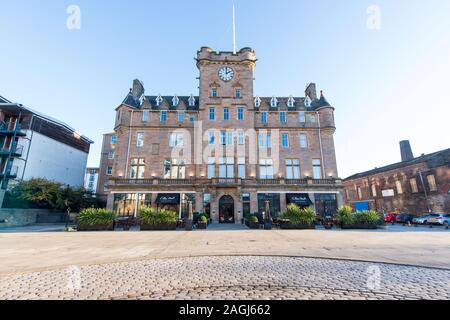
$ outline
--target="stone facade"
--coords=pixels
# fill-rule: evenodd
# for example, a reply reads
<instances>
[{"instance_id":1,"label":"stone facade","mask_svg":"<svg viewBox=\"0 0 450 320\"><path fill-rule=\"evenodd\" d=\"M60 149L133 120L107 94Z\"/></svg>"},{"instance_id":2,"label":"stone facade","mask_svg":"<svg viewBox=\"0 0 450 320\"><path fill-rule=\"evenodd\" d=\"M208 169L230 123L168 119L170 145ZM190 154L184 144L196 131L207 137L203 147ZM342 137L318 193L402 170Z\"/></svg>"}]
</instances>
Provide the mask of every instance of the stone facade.
<instances>
[{"instance_id":1,"label":"stone facade","mask_svg":"<svg viewBox=\"0 0 450 320\"><path fill-rule=\"evenodd\" d=\"M300 194L314 205L319 214L334 210L342 202L340 193L342 186L338 175L334 145L334 108L328 103L323 94L317 97L315 84L308 85L304 97L257 97L253 93L254 71L257 62L254 50L246 47L235 54L228 52L216 52L204 46L197 52L197 64L200 73L199 96L146 96L143 84L136 79L129 93L116 110L114 134L117 139L115 145L111 146L111 135L104 136L98 192L107 183L108 206L122 214L136 214L140 205L162 207L160 196L166 194L179 194L179 204L166 204L170 209L179 210L181 216L185 215L190 202L195 212L208 212L214 221L240 223L243 216L250 213L262 213L269 206L272 216L285 209L288 201L286 194ZM229 78L221 78L220 74L223 67L234 74ZM108 177L104 173L112 161L112 175ZM107 155L114 148L114 160L108 160ZM292 159L296 164L287 168Z\"/></svg>"},{"instance_id":2,"label":"stone facade","mask_svg":"<svg viewBox=\"0 0 450 320\"><path fill-rule=\"evenodd\" d=\"M381 212L401 212L419 215L430 212L439 212L450 213L450 149L442 151L403 161L395 164L354 175L344 180L345 196L346 202L356 208L367 208Z\"/></svg>"}]
</instances>

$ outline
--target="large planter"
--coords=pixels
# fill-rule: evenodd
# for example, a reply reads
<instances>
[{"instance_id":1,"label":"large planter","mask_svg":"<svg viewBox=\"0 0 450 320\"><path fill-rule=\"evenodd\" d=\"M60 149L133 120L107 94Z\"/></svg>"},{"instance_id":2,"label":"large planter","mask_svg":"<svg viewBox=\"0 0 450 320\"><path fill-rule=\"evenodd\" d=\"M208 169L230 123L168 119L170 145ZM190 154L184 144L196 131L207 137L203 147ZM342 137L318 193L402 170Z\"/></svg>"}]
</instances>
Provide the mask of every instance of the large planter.
<instances>
[{"instance_id":1,"label":"large planter","mask_svg":"<svg viewBox=\"0 0 450 320\"><path fill-rule=\"evenodd\" d=\"M287 221L280 221L280 229L287 230L312 230L316 228L315 225L316 224L292 224L291 222Z\"/></svg>"},{"instance_id":2,"label":"large planter","mask_svg":"<svg viewBox=\"0 0 450 320\"><path fill-rule=\"evenodd\" d=\"M169 222L154 224L148 224L144 222L141 222L140 230L143 231L175 231L177 226L177 223L175 222Z\"/></svg>"},{"instance_id":3,"label":"large planter","mask_svg":"<svg viewBox=\"0 0 450 320\"><path fill-rule=\"evenodd\" d=\"M207 229L207 227L208 223L206 222L198 222L197 227L197 229L203 230Z\"/></svg>"},{"instance_id":4,"label":"large planter","mask_svg":"<svg viewBox=\"0 0 450 320\"><path fill-rule=\"evenodd\" d=\"M379 225L369 224L364 224L359 223L355 224L341 224L341 229L348 230L360 229L369 230L374 230L379 228L380 227Z\"/></svg>"},{"instance_id":5,"label":"large planter","mask_svg":"<svg viewBox=\"0 0 450 320\"><path fill-rule=\"evenodd\" d=\"M246 221L246 226L251 229L260 229L260 225L259 222L254 222Z\"/></svg>"},{"instance_id":6,"label":"large planter","mask_svg":"<svg viewBox=\"0 0 450 320\"><path fill-rule=\"evenodd\" d=\"M107 223L92 225L87 225L79 224L77 227L77 231L114 231L114 222L110 221L112 222Z\"/></svg>"}]
</instances>

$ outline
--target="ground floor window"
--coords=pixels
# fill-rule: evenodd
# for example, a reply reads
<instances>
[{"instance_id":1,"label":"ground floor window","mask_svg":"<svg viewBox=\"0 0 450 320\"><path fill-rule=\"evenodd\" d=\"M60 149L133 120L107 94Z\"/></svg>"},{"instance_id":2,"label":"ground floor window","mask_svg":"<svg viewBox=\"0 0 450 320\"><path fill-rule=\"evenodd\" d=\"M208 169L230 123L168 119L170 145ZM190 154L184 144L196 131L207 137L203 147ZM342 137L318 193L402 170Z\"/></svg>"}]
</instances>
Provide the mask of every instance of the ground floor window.
<instances>
[{"instance_id":1,"label":"ground floor window","mask_svg":"<svg viewBox=\"0 0 450 320\"><path fill-rule=\"evenodd\" d=\"M135 209L139 210L140 207L145 206L151 207L152 203L152 194L139 194L134 193L130 194L114 194L114 210L117 215L122 216L130 216L135 214Z\"/></svg>"},{"instance_id":2,"label":"ground floor window","mask_svg":"<svg viewBox=\"0 0 450 320\"><path fill-rule=\"evenodd\" d=\"M243 217L246 217L251 214L250 203L250 194L248 193L244 193L242 194L243 212Z\"/></svg>"},{"instance_id":3,"label":"ground floor window","mask_svg":"<svg viewBox=\"0 0 450 320\"><path fill-rule=\"evenodd\" d=\"M315 203L316 213L318 217L332 216L336 214L338 206L337 203L337 198L336 194L315 194Z\"/></svg>"},{"instance_id":4,"label":"ground floor window","mask_svg":"<svg viewBox=\"0 0 450 320\"><path fill-rule=\"evenodd\" d=\"M261 217L265 214L267 213L267 205L269 205L270 215L271 213L272 218L275 218L279 216L281 210L280 209L280 194L258 194L258 212Z\"/></svg>"},{"instance_id":5,"label":"ground floor window","mask_svg":"<svg viewBox=\"0 0 450 320\"><path fill-rule=\"evenodd\" d=\"M203 200L203 212L209 216L210 218L211 216L211 194L209 193L204 193Z\"/></svg>"},{"instance_id":6,"label":"ground floor window","mask_svg":"<svg viewBox=\"0 0 450 320\"><path fill-rule=\"evenodd\" d=\"M195 194L182 194L181 203L181 218L186 218L189 216L189 212L191 209L193 214L195 211Z\"/></svg>"}]
</instances>

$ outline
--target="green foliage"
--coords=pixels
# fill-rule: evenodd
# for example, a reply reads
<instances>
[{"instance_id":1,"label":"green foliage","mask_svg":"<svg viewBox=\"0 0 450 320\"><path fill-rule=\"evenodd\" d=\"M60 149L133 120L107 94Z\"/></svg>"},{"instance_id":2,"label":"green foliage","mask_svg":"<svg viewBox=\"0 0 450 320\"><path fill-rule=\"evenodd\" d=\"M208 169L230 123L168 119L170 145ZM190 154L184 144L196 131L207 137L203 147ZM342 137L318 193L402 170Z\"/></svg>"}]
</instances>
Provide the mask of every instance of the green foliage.
<instances>
[{"instance_id":1,"label":"green foliage","mask_svg":"<svg viewBox=\"0 0 450 320\"><path fill-rule=\"evenodd\" d=\"M354 216L353 209L349 206L342 206L342 207L338 209L338 221L344 224L353 224L354 222Z\"/></svg>"},{"instance_id":2,"label":"green foliage","mask_svg":"<svg viewBox=\"0 0 450 320\"><path fill-rule=\"evenodd\" d=\"M176 222L177 218L177 216L175 212L163 209L159 211L149 207L141 207L139 210L139 214L141 221L145 223L150 225L154 225L162 223L165 223Z\"/></svg>"},{"instance_id":3,"label":"green foliage","mask_svg":"<svg viewBox=\"0 0 450 320\"><path fill-rule=\"evenodd\" d=\"M75 188L55 182L44 179L30 179L32 180L18 182L6 195L6 202L5 207L12 208L36 208L53 210L66 211L69 207L72 212L77 212L85 208L96 207L104 207L104 204L99 201L91 192L87 192L84 188Z\"/></svg>"},{"instance_id":4,"label":"green foliage","mask_svg":"<svg viewBox=\"0 0 450 320\"><path fill-rule=\"evenodd\" d=\"M255 223L259 222L259 220L257 216L255 215L249 215L247 218L248 221L251 222Z\"/></svg>"},{"instance_id":5,"label":"green foliage","mask_svg":"<svg viewBox=\"0 0 450 320\"><path fill-rule=\"evenodd\" d=\"M115 216L114 212L105 209L101 209L89 208L90 209L85 209L80 212L77 218L78 224L85 225L91 225L104 224L109 223L114 221L115 217Z\"/></svg>"},{"instance_id":6,"label":"green foliage","mask_svg":"<svg viewBox=\"0 0 450 320\"><path fill-rule=\"evenodd\" d=\"M313 208L312 207L302 208L294 204L290 204L285 212L281 213L280 218L285 220L289 220L291 223L295 225L302 224L310 225L314 223L315 217L315 213Z\"/></svg>"},{"instance_id":7,"label":"green foliage","mask_svg":"<svg viewBox=\"0 0 450 320\"><path fill-rule=\"evenodd\" d=\"M206 215L201 215L199 219L199 221L203 223L207 223L208 219Z\"/></svg>"},{"instance_id":8,"label":"green foliage","mask_svg":"<svg viewBox=\"0 0 450 320\"><path fill-rule=\"evenodd\" d=\"M377 225L381 223L382 219L380 215L375 211L353 212L352 208L348 206L342 206L338 211L338 221L346 225L356 224Z\"/></svg>"},{"instance_id":9,"label":"green foliage","mask_svg":"<svg viewBox=\"0 0 450 320\"><path fill-rule=\"evenodd\" d=\"M203 213L199 215L199 221L201 221L203 217L206 219L205 222L209 220L209 216L205 213Z\"/></svg>"}]
</instances>

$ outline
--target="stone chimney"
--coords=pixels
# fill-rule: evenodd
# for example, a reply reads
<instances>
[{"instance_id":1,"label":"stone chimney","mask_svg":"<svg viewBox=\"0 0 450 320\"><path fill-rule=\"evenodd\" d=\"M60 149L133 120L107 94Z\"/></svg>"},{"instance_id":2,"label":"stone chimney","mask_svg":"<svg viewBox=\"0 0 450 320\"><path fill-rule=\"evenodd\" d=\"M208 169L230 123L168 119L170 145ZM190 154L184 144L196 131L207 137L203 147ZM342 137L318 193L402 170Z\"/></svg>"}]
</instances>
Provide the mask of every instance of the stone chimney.
<instances>
[{"instance_id":1,"label":"stone chimney","mask_svg":"<svg viewBox=\"0 0 450 320\"><path fill-rule=\"evenodd\" d=\"M307 85L305 92L305 96L309 97L312 101L317 100L317 96L316 85L315 83L311 83Z\"/></svg>"},{"instance_id":2,"label":"stone chimney","mask_svg":"<svg viewBox=\"0 0 450 320\"><path fill-rule=\"evenodd\" d=\"M400 146L401 156L402 162L408 161L414 159L413 153L411 148L409 140L405 140L400 142Z\"/></svg>"},{"instance_id":3,"label":"stone chimney","mask_svg":"<svg viewBox=\"0 0 450 320\"><path fill-rule=\"evenodd\" d=\"M141 97L145 92L145 90L143 84L140 80L136 79L133 81L133 85L132 92L133 98L135 98L137 100L141 98Z\"/></svg>"}]
</instances>

